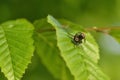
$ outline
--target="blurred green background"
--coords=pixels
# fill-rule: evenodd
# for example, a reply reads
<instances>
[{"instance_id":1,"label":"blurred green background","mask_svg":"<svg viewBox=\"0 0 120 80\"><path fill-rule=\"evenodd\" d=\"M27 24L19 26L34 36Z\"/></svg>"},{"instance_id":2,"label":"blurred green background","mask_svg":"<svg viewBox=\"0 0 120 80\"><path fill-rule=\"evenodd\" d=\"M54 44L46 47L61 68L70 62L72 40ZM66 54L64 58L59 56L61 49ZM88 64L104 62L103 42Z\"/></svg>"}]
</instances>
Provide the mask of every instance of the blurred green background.
<instances>
[{"instance_id":1,"label":"blurred green background","mask_svg":"<svg viewBox=\"0 0 120 80\"><path fill-rule=\"evenodd\" d=\"M49 14L50 14L57 18L63 18L69 20L73 22L81 25L85 27L100 26L119 26L120 24L120 0L0 0L0 21L1 23L9 20L21 18L25 18L32 22L33 22L38 19L43 18L44 18ZM120 44L116 42L113 38L107 35L97 34L96 38L100 46L100 50L101 60L100 58L99 64L105 73L106 73L110 76L112 80L120 80ZM29 65L29 67L24 75L23 80L54 80L52 76L41 62L39 58L38 58L36 54L35 56L32 60L32 64ZM0 80L6 80L3 75L4 74L0 73Z\"/></svg>"}]
</instances>

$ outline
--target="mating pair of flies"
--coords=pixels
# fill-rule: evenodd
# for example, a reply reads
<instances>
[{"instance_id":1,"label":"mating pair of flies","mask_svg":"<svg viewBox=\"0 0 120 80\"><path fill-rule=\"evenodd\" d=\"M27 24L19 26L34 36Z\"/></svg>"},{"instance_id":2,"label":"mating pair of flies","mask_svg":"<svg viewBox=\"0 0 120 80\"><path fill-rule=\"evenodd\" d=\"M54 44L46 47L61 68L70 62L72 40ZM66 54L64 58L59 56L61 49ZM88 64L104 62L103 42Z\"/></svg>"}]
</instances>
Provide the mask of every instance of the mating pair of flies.
<instances>
[{"instance_id":1,"label":"mating pair of flies","mask_svg":"<svg viewBox=\"0 0 120 80\"><path fill-rule=\"evenodd\" d=\"M72 42L73 44L78 45L82 43L82 41L83 39L85 43L86 37L85 39L85 34L81 32L79 32L75 34L72 38Z\"/></svg>"}]
</instances>

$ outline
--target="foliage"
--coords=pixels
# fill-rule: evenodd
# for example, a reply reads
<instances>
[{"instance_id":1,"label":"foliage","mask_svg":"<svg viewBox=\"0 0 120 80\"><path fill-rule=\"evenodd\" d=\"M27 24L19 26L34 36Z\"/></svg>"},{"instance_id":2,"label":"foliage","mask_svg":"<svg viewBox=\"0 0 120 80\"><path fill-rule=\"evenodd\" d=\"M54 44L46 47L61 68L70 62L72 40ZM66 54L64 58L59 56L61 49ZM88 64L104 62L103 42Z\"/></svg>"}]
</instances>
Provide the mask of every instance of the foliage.
<instances>
[{"instance_id":1,"label":"foliage","mask_svg":"<svg viewBox=\"0 0 120 80\"><path fill-rule=\"evenodd\" d=\"M13 21L10 21L6 22L0 25L0 64L1 70L5 75L8 79L9 80L20 80L20 79L25 71L25 70L27 67L28 63L30 63L32 55L33 55L34 48L33 45L33 39L31 38L33 33L33 29L34 29L33 25L27 21L23 19L19 20Z\"/></svg>"},{"instance_id":2,"label":"foliage","mask_svg":"<svg viewBox=\"0 0 120 80\"><path fill-rule=\"evenodd\" d=\"M29 69L28 65L31 61L34 52L35 56L33 57L34 59L36 55L38 60L39 59L41 60L39 61L33 61L37 64L40 63L40 76L42 72L41 70L44 69L44 75L49 76L49 79L49 80L100 80L110 80L109 77L104 74L101 70L98 65L98 60L100 59L99 52L99 48L92 34L87 30L81 26L68 21L63 19L58 21L53 17L49 15L46 19L43 19L35 21L33 25L28 21L24 19L20 19L6 22L0 25L0 67L5 76L8 80L21 80L21 78L26 80L31 78L22 78L26 68L32 72L33 71ZM82 40L82 42L78 44L80 45L76 45L72 42L74 37L74 36L77 32L81 32L85 34L85 41ZM118 36L119 31L111 31L110 34L111 35L115 36L118 40L119 42L119 34ZM0 74L2 76L1 78L2 80L6 80L3 76L3 74ZM48 79L48 78L46 78L40 77L40 79L44 80ZM32 66L35 67L35 63L34 65L32 61ZM35 47L35 52L34 50Z\"/></svg>"},{"instance_id":3,"label":"foliage","mask_svg":"<svg viewBox=\"0 0 120 80\"><path fill-rule=\"evenodd\" d=\"M90 79L99 80L109 80L99 69L96 65L97 61L99 58L98 51L98 47L91 35L88 33L87 32L85 33L87 38L86 37L86 42L85 44L81 44L81 47L80 48L78 47L75 48L73 44L71 42L69 37L68 36L67 31L66 33L64 29L62 29L62 25L56 20L51 16L48 16L48 22L52 24L55 27L56 31L57 38L58 42L58 47L60 48L61 54L61 55L65 61L72 74L74 75L75 79L76 80L86 80ZM73 30L74 34L78 29L81 32L83 32L80 27L80 25L76 31ZM67 46L69 47L66 47Z\"/></svg>"},{"instance_id":4,"label":"foliage","mask_svg":"<svg viewBox=\"0 0 120 80\"><path fill-rule=\"evenodd\" d=\"M49 29L53 29L51 28L53 27L49 24L48 24L46 19L42 19L44 20L39 20L34 23L36 30L36 32L34 36L35 38L35 42L36 52L39 56L41 59L43 63L47 68L53 75L56 79L65 80L73 80L73 78L68 69L66 66L66 65L62 59L61 58L59 49L58 49L56 44L57 42L56 43L56 38L55 31L51 31L51 30L49 31ZM44 30L48 30L48 31L44 32L46 31Z\"/></svg>"},{"instance_id":5,"label":"foliage","mask_svg":"<svg viewBox=\"0 0 120 80\"><path fill-rule=\"evenodd\" d=\"M57 18L64 18L61 20L59 20L59 22L65 29L64 28L66 34L70 37L68 42L71 42L71 40L76 33L81 31L85 33L85 35L90 33L91 38L90 40L88 35L86 38L87 42L83 42L80 46L79 48L73 44L71 43L74 47L79 49L81 46L84 50L84 46L95 37L96 41L98 47L99 46L98 51L99 49L99 54L95 59L95 57L89 54L90 58L93 57L92 59L94 59L97 63L99 67L101 67L102 71L106 73L111 79L112 80L120 80L120 50L120 26L119 28L120 22L120 0L28 0L0 0L0 23L3 23L7 21L10 23L15 21L14 19L24 18L28 20L27 23L32 25L35 28L34 33L32 33L33 30L31 30L31 33L34 36L30 38L34 40L34 42L35 52L30 53L30 55L32 54L33 55L32 60L30 59L32 61L29 65L26 71L24 69L21 74L25 73L24 74L22 80L48 80L69 79L73 79L74 77L73 75L66 64L66 62L60 50L60 47L57 46L58 42L56 34L56 31L52 25L47 22L47 18L46 20L37 20L35 19L40 19L45 17L49 14L53 15ZM92 35L90 30L84 31L88 28L92 28L95 27L99 29L103 28L103 31L106 31L106 27L108 32L107 34L102 32L97 31L94 33ZM21 35L24 36L25 34L20 31L18 36L13 39L21 40L22 42L26 41L30 42L26 39L22 39L18 37ZM0 66L0 80L7 80L5 75L2 71L2 69ZM18 33L17 32L19 31L15 31L15 33L11 35L17 35ZM54 56L54 58L49 57L45 56L48 55ZM85 46L88 47L85 49L89 49L89 46ZM101 57L96 61L97 58L98 59L98 56ZM51 45L52 46L48 46L47 43ZM19 22L19 24L24 24L20 22ZM70 36L67 34L73 34ZM72 21L71 22L67 21L68 20ZM77 24L75 23L79 24L81 25L75 25ZM92 29L92 31L96 31L95 30ZM45 55L43 54L41 53L46 53ZM57 53L53 55L52 53ZM28 65L29 62L25 64ZM63 19L67 19L67 20L63 20ZM50 52L46 51L49 50ZM2 65L3 63L0 62ZM55 65L60 64L57 66ZM17 45L16 42L15 45ZM1 39L0 42L1 44ZM36 44L38 43L39 45ZM55 66L57 67L52 67ZM64 69L61 68L63 67Z\"/></svg>"}]
</instances>

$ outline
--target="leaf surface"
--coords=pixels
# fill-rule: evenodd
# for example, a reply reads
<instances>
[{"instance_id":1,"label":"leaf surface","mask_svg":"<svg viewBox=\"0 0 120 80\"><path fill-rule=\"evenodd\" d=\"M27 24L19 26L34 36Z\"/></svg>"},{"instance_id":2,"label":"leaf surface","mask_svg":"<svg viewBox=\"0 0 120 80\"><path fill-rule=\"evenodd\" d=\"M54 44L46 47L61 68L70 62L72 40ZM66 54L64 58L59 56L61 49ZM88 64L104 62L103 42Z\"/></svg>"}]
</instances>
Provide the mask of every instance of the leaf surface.
<instances>
[{"instance_id":1,"label":"leaf surface","mask_svg":"<svg viewBox=\"0 0 120 80\"><path fill-rule=\"evenodd\" d=\"M49 15L47 18L49 23L53 25L56 30L57 40L57 44L61 52L61 55L65 62L66 62L67 66L68 67L75 78L75 80L109 80L109 78L101 71L97 65L97 62L99 58L99 52L98 47L94 39L90 33L86 32L81 29L81 26L79 26L72 24L71 26L71 23L67 25L73 27L74 25L74 28L71 28L70 32L66 31L65 26L64 28L65 21L63 21L64 23L62 26L56 19ZM76 34L76 32L84 32L86 36L86 42L81 44L79 45L81 46L76 46L71 42L71 38L68 36L71 34ZM68 23L70 22L65 22Z\"/></svg>"},{"instance_id":2,"label":"leaf surface","mask_svg":"<svg viewBox=\"0 0 120 80\"><path fill-rule=\"evenodd\" d=\"M9 21L4 23L0 25L0 64L1 70L5 75L8 79L9 80L20 80L27 67L28 63L30 63L32 55L33 55L34 48L33 45L33 39L31 38L33 33L34 28L33 25L26 20L24 19L18 19L20 20L13 21Z\"/></svg>"},{"instance_id":3,"label":"leaf surface","mask_svg":"<svg viewBox=\"0 0 120 80\"><path fill-rule=\"evenodd\" d=\"M73 77L69 71L69 70L66 66L65 62L64 61L61 57L59 53L60 53L60 52L56 44L57 44L56 41L57 43L56 38L55 31L51 25L47 23L47 20L45 19L41 20L39 20L34 23L36 32L34 36L35 40L36 53L37 53L42 61L42 62L50 72L55 78L55 79L60 80L73 80Z\"/></svg>"}]
</instances>

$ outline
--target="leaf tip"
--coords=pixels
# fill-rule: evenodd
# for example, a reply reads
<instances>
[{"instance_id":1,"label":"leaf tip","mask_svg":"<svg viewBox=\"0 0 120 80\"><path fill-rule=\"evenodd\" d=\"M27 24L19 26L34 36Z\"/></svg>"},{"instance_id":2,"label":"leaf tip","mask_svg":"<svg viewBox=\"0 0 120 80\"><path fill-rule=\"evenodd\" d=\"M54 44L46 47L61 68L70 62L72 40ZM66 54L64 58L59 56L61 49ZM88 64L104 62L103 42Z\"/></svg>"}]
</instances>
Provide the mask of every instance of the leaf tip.
<instances>
[{"instance_id":1,"label":"leaf tip","mask_svg":"<svg viewBox=\"0 0 120 80\"><path fill-rule=\"evenodd\" d=\"M61 27L61 25L58 21L58 20L53 17L54 16L48 15L47 18L48 23L52 24L55 28L57 27Z\"/></svg>"}]
</instances>

